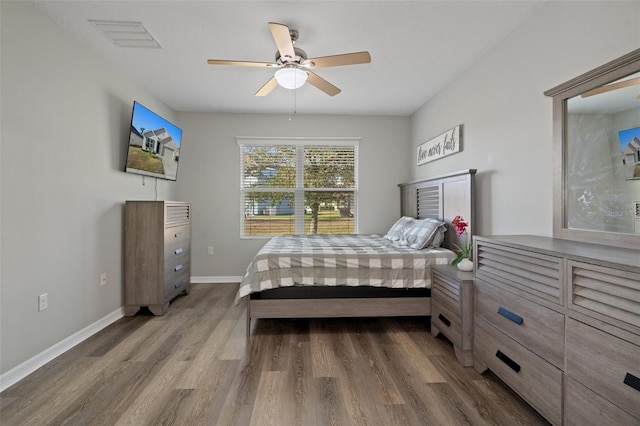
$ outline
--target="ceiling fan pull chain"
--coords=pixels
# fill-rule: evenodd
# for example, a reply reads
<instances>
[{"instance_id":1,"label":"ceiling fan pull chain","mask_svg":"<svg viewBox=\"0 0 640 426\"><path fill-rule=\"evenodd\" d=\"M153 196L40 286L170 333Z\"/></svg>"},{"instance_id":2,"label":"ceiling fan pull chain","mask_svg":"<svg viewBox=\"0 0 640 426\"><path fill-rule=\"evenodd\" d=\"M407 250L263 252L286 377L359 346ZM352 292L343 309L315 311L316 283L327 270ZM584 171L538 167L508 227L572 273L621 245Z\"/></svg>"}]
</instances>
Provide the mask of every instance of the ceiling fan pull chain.
<instances>
[{"instance_id":1,"label":"ceiling fan pull chain","mask_svg":"<svg viewBox=\"0 0 640 426\"><path fill-rule=\"evenodd\" d=\"M291 122L292 120L292 92L295 92L292 90L288 90L289 110L289 116L288 121Z\"/></svg>"}]
</instances>

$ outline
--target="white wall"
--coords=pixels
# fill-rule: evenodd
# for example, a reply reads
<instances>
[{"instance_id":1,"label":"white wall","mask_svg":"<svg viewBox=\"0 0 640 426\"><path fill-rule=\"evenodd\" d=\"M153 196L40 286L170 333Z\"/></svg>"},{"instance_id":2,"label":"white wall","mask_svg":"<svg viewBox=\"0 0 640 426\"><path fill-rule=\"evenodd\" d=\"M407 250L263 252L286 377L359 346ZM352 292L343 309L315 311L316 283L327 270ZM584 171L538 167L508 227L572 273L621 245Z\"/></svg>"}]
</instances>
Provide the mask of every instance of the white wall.
<instances>
[{"instance_id":1,"label":"white wall","mask_svg":"<svg viewBox=\"0 0 640 426\"><path fill-rule=\"evenodd\" d=\"M128 199L154 200L155 184L149 177L143 187L141 177L122 173L132 104L134 98L168 118L173 118L173 112L96 57L28 3L1 1L1 167L1 329L0 371L3 373L98 320L121 308L123 279L122 257L123 202ZM159 181L157 187L158 199L176 198L175 183ZM49 309L38 313L38 295L48 293ZM100 275L106 271L108 284L100 288Z\"/></svg>"},{"instance_id":2,"label":"white wall","mask_svg":"<svg viewBox=\"0 0 640 426\"><path fill-rule=\"evenodd\" d=\"M544 91L638 48L640 44L640 2L549 2L535 14L414 114L411 121L413 154L409 160L413 179L465 168L478 168L477 183L477 234L498 234L523 233L552 236L552 100L543 95ZM463 152L420 166L415 165L415 151L417 146L459 124L463 124Z\"/></svg>"},{"instance_id":3,"label":"white wall","mask_svg":"<svg viewBox=\"0 0 640 426\"><path fill-rule=\"evenodd\" d=\"M400 215L398 183L406 182L410 174L405 161L409 155L409 117L319 116L295 115L290 123L287 116L272 115L203 113L179 113L178 117L184 132L178 181L178 190L181 198L192 203L193 218L192 227L192 277L235 277L243 275L249 262L266 241L265 239L240 239L240 158L235 136L292 137L361 137L359 152L359 200L358 211L359 233L384 233ZM214 246L214 253L211 257L207 253L207 246Z\"/></svg>"}]
</instances>

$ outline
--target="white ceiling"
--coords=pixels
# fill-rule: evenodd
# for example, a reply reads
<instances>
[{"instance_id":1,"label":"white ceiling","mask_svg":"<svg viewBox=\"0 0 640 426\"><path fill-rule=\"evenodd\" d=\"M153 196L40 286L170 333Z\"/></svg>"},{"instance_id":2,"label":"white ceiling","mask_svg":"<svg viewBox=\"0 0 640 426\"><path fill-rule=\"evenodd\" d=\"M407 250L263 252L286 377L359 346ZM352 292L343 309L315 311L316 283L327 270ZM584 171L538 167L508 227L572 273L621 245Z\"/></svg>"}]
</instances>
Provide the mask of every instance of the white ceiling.
<instances>
[{"instance_id":1,"label":"white ceiling","mask_svg":"<svg viewBox=\"0 0 640 426\"><path fill-rule=\"evenodd\" d=\"M295 102L297 113L305 114L410 115L531 15L543 4L545 0L457 1L252 1L86 1L35 1L36 5L47 15L175 111L287 113ZM207 65L206 59L225 59L272 62L277 48L267 26L270 21L282 23L300 31L297 45L313 57L368 50L373 58L370 64L317 69L316 73L343 90L333 98L307 84L293 93L278 86L268 97L254 97L255 92L272 76L274 69L218 66ZM162 49L117 47L88 20L141 21L163 45Z\"/></svg>"}]
</instances>

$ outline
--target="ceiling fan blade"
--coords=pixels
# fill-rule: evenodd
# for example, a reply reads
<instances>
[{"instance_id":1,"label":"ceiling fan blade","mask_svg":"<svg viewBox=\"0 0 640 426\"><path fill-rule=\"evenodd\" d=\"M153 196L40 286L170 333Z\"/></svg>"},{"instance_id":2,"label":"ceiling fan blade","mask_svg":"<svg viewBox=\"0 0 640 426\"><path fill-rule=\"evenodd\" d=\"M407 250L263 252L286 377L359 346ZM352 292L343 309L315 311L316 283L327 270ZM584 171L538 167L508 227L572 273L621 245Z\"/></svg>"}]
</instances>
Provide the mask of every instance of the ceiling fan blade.
<instances>
[{"instance_id":1,"label":"ceiling fan blade","mask_svg":"<svg viewBox=\"0 0 640 426\"><path fill-rule=\"evenodd\" d=\"M255 96L265 96L269 94L278 84L276 79L273 77L268 81L256 92Z\"/></svg>"},{"instance_id":2,"label":"ceiling fan blade","mask_svg":"<svg viewBox=\"0 0 640 426\"><path fill-rule=\"evenodd\" d=\"M291 37L289 28L285 25L277 23L269 22L269 27L274 39L281 57L284 61L291 60L295 60L295 53Z\"/></svg>"},{"instance_id":3,"label":"ceiling fan blade","mask_svg":"<svg viewBox=\"0 0 640 426\"><path fill-rule=\"evenodd\" d=\"M312 68L330 67L348 65L370 63L371 59L369 52L365 51L360 52L350 53L314 58L308 59L303 65Z\"/></svg>"},{"instance_id":4,"label":"ceiling fan blade","mask_svg":"<svg viewBox=\"0 0 640 426\"><path fill-rule=\"evenodd\" d=\"M640 84L640 77L634 78L602 86L586 92L580 96L584 98L613 90Z\"/></svg>"},{"instance_id":5,"label":"ceiling fan blade","mask_svg":"<svg viewBox=\"0 0 640 426\"><path fill-rule=\"evenodd\" d=\"M307 70L308 77L307 82L324 92L330 96L334 96L340 93L342 89L340 89L319 76L312 72Z\"/></svg>"},{"instance_id":6,"label":"ceiling fan blade","mask_svg":"<svg viewBox=\"0 0 640 426\"><path fill-rule=\"evenodd\" d=\"M228 65L237 66L260 67L277 67L278 65L274 63L262 62L246 61L224 60L220 60L210 59L206 62L211 65Z\"/></svg>"}]
</instances>

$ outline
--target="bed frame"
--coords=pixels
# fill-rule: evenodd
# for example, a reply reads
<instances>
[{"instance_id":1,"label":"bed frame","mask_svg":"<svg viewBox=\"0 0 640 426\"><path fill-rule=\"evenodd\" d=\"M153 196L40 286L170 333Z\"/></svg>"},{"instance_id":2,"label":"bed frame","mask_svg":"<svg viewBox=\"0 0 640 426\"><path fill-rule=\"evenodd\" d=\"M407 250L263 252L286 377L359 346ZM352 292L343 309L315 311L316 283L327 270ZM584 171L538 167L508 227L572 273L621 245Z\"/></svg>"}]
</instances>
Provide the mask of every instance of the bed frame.
<instances>
[{"instance_id":1,"label":"bed frame","mask_svg":"<svg viewBox=\"0 0 640 426\"><path fill-rule=\"evenodd\" d=\"M250 333L251 318L317 318L342 317L431 316L430 289L385 289L369 287L288 287L268 290L250 295L247 299L247 337ZM419 219L432 218L441 220L447 223L446 237L443 246L454 250L454 244L462 247L467 241L461 241L451 225L451 220L457 215L461 215L469 223L468 234L474 235L474 184L475 168L398 185L401 191L401 215L415 217Z\"/></svg>"}]
</instances>

